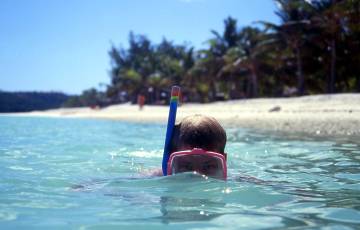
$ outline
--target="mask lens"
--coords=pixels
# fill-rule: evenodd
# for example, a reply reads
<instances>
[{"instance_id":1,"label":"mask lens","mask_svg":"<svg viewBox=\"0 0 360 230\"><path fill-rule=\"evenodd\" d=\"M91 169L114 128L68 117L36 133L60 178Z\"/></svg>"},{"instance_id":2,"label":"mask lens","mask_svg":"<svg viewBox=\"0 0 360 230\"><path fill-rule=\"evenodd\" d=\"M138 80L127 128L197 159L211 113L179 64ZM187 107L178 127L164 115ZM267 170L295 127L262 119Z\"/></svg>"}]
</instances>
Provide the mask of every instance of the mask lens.
<instances>
[{"instance_id":1,"label":"mask lens","mask_svg":"<svg viewBox=\"0 0 360 230\"><path fill-rule=\"evenodd\" d=\"M224 157L218 156L211 154L175 154L172 158L171 166L171 170L172 174L187 172L191 172L195 171L201 174L211 177L221 179L225 179L225 168L224 163L225 165Z\"/></svg>"}]
</instances>

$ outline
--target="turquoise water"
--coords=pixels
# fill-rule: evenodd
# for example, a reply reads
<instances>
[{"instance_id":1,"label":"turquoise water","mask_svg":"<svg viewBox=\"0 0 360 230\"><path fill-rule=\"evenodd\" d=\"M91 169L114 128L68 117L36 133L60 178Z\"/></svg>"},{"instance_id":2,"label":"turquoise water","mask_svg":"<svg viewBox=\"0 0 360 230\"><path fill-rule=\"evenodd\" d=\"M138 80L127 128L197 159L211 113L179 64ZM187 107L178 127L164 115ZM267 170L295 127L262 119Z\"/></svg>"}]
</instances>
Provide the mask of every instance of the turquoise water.
<instances>
[{"instance_id":1,"label":"turquoise water","mask_svg":"<svg viewBox=\"0 0 360 230\"><path fill-rule=\"evenodd\" d=\"M295 228L300 229L360 229L360 144L355 138L331 139L316 139L293 136L282 137L264 133L257 133L242 129L227 129L228 139L227 149L228 157L229 178L227 182L214 180L191 174L152 178L144 175L150 170L159 168L161 162L165 125L127 123L114 121L46 118L0 117L0 229L47 229L55 227L63 229L229 229Z\"/></svg>"}]
</instances>

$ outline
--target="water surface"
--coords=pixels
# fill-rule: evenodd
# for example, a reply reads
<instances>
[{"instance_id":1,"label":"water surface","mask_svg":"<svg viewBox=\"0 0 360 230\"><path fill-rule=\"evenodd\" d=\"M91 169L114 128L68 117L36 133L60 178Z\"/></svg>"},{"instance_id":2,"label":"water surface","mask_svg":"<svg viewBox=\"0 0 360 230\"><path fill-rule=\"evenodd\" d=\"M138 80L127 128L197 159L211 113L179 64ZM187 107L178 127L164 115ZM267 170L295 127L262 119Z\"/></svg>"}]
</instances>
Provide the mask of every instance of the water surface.
<instances>
[{"instance_id":1,"label":"water surface","mask_svg":"<svg viewBox=\"0 0 360 230\"><path fill-rule=\"evenodd\" d=\"M238 128L227 128L228 140L227 146L229 178L226 182L202 177L191 173L167 177L146 177L147 172L160 167L166 125L129 123L114 121L75 119L17 117L0 117L0 192L0 229L72 228L77 229L232 229L246 228L251 229L276 228L317 229L360 229L360 145L356 138L321 138L316 139L304 136L281 136L268 133L259 133Z\"/></svg>"}]
</instances>

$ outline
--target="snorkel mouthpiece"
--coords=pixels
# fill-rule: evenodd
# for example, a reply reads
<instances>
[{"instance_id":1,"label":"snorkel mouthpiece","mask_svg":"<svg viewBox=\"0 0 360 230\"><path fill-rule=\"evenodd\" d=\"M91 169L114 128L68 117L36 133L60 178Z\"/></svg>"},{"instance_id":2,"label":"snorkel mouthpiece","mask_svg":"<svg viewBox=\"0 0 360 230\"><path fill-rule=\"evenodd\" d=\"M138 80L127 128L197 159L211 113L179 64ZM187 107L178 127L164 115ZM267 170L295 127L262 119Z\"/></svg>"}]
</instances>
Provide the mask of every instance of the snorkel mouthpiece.
<instances>
[{"instance_id":1,"label":"snorkel mouthpiece","mask_svg":"<svg viewBox=\"0 0 360 230\"><path fill-rule=\"evenodd\" d=\"M178 103L180 94L180 87L178 86L173 86L171 90L170 106L166 133L165 143L163 156L162 167L163 175L166 176L167 174L167 164L170 154L170 149L171 139L173 131L175 125L177 108Z\"/></svg>"}]
</instances>

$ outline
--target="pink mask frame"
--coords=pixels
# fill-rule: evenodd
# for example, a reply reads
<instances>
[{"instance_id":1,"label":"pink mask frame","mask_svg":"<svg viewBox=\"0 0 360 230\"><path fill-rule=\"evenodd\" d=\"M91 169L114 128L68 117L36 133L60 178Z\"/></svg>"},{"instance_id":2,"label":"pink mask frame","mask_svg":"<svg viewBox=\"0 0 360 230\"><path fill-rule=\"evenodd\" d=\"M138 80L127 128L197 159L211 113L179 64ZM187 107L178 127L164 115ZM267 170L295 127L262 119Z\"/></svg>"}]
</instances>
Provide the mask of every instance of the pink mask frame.
<instances>
[{"instance_id":1,"label":"pink mask frame","mask_svg":"<svg viewBox=\"0 0 360 230\"><path fill-rule=\"evenodd\" d=\"M167 163L167 175L171 175L173 174L172 170L172 166L174 162L174 161L177 157L192 156L207 156L211 158L216 159L216 161L220 162L222 169L222 175L223 175L221 179L226 180L227 178L227 169L226 156L225 154L221 154L216 152L208 151L198 148L193 148L195 149L175 152L171 153L169 159Z\"/></svg>"}]
</instances>

